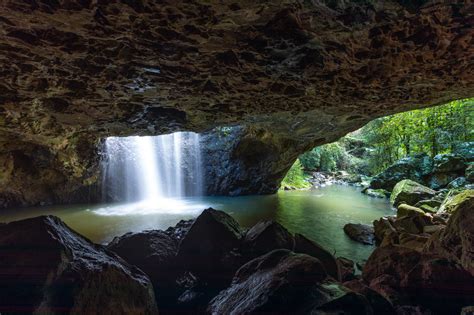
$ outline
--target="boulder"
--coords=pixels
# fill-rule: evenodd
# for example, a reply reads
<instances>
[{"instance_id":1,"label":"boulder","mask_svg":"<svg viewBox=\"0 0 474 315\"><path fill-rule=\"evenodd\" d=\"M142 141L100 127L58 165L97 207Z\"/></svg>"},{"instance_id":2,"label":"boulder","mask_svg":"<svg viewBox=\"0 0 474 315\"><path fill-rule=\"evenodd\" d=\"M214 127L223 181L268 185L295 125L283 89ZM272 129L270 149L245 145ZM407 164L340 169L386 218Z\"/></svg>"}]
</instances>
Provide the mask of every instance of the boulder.
<instances>
[{"instance_id":1,"label":"boulder","mask_svg":"<svg viewBox=\"0 0 474 315\"><path fill-rule=\"evenodd\" d=\"M438 190L439 189L447 187L449 183L450 183L460 176L458 175L460 174L451 172L452 173L446 173L442 172L444 173L435 173L431 174L427 180L427 184L430 188Z\"/></svg>"},{"instance_id":2,"label":"boulder","mask_svg":"<svg viewBox=\"0 0 474 315\"><path fill-rule=\"evenodd\" d=\"M398 219L394 222L394 226L397 232L405 232L413 234L419 234L423 232L423 227L429 225L433 225L432 217L427 215L415 212L408 216L404 216Z\"/></svg>"},{"instance_id":3,"label":"boulder","mask_svg":"<svg viewBox=\"0 0 474 315\"><path fill-rule=\"evenodd\" d=\"M283 226L276 222L272 221L263 221L258 223L248 230L243 240L242 246L242 250L247 260L249 260L264 254L275 249L287 249L292 250L294 247L294 238Z\"/></svg>"},{"instance_id":4,"label":"boulder","mask_svg":"<svg viewBox=\"0 0 474 315\"><path fill-rule=\"evenodd\" d=\"M374 228L370 225L365 224L361 224L347 223L343 228L344 232L353 240L363 244L369 245L373 245L375 242Z\"/></svg>"},{"instance_id":5,"label":"boulder","mask_svg":"<svg viewBox=\"0 0 474 315\"><path fill-rule=\"evenodd\" d=\"M425 212L426 213L436 213L438 210L442 202L442 201L435 199L428 199L426 200L422 200L416 203L415 206L415 207L419 208Z\"/></svg>"},{"instance_id":6,"label":"boulder","mask_svg":"<svg viewBox=\"0 0 474 315\"><path fill-rule=\"evenodd\" d=\"M237 272L230 287L220 293L209 303L208 312L212 314L255 314L268 313L289 314L308 313L321 314L325 312L331 313L351 311L355 314L365 314L371 311L367 301L364 297L348 289L333 281L325 281L326 275L324 268L318 259L304 254L296 254L287 250L279 249L257 258L242 266Z\"/></svg>"},{"instance_id":7,"label":"boulder","mask_svg":"<svg viewBox=\"0 0 474 315\"><path fill-rule=\"evenodd\" d=\"M447 187L449 189L456 189L464 187L468 182L467 181L465 177L458 177L449 183Z\"/></svg>"},{"instance_id":8,"label":"boulder","mask_svg":"<svg viewBox=\"0 0 474 315\"><path fill-rule=\"evenodd\" d=\"M300 234L295 234L295 241L294 252L299 253L303 253L312 256L316 258L321 262L325 269L328 275L332 277L337 280L341 280L341 276L338 263L335 257L331 253L315 242L311 240Z\"/></svg>"},{"instance_id":9,"label":"boulder","mask_svg":"<svg viewBox=\"0 0 474 315\"><path fill-rule=\"evenodd\" d=\"M467 167L465 173L466 180L469 182L474 182L474 163L470 163Z\"/></svg>"},{"instance_id":10,"label":"boulder","mask_svg":"<svg viewBox=\"0 0 474 315\"><path fill-rule=\"evenodd\" d=\"M436 254L456 262L473 275L474 275L474 190L468 190L451 198L443 207L452 214L447 223L446 228L441 230L437 233L434 233L425 247L425 251L429 253L436 253Z\"/></svg>"},{"instance_id":11,"label":"boulder","mask_svg":"<svg viewBox=\"0 0 474 315\"><path fill-rule=\"evenodd\" d=\"M430 236L407 233L405 233L404 232L399 234L398 239L398 244L405 247L416 250L421 252L429 239L429 237Z\"/></svg>"},{"instance_id":12,"label":"boulder","mask_svg":"<svg viewBox=\"0 0 474 315\"><path fill-rule=\"evenodd\" d=\"M378 220L374 220L373 222L375 239L377 244L380 244L388 232L392 232L396 233L396 229L393 225L394 221L393 217L382 217Z\"/></svg>"},{"instance_id":13,"label":"boulder","mask_svg":"<svg viewBox=\"0 0 474 315\"><path fill-rule=\"evenodd\" d=\"M397 218L399 218L405 216L409 216L418 214L425 215L425 212L419 208L402 203L402 204L399 205L397 209Z\"/></svg>"},{"instance_id":14,"label":"boulder","mask_svg":"<svg viewBox=\"0 0 474 315\"><path fill-rule=\"evenodd\" d=\"M338 257L337 260L341 276L341 281L349 281L355 279L355 266L354 261L344 257Z\"/></svg>"},{"instance_id":15,"label":"boulder","mask_svg":"<svg viewBox=\"0 0 474 315\"><path fill-rule=\"evenodd\" d=\"M429 199L435 196L436 192L429 188L411 180L402 180L396 184L392 192L390 199L391 203L396 207L402 203L410 205L414 205L418 202L425 199Z\"/></svg>"},{"instance_id":16,"label":"boulder","mask_svg":"<svg viewBox=\"0 0 474 315\"><path fill-rule=\"evenodd\" d=\"M439 173L456 172L463 171L466 167L466 159L460 155L454 154L437 154L433 159L433 173Z\"/></svg>"},{"instance_id":17,"label":"boulder","mask_svg":"<svg viewBox=\"0 0 474 315\"><path fill-rule=\"evenodd\" d=\"M450 214L454 212L459 206L462 203L466 202L466 200L471 200L474 196L474 190L465 190L460 193L456 194L451 194L447 196L441 205L437 213L437 214L441 214L445 213Z\"/></svg>"},{"instance_id":18,"label":"boulder","mask_svg":"<svg viewBox=\"0 0 474 315\"><path fill-rule=\"evenodd\" d=\"M181 241L187 233L195 221L195 219L191 219L189 220L181 220L174 226L169 227L166 231L167 234L178 241Z\"/></svg>"},{"instance_id":19,"label":"boulder","mask_svg":"<svg viewBox=\"0 0 474 315\"><path fill-rule=\"evenodd\" d=\"M409 296L412 302L432 310L437 314L459 314L463 306L470 305L474 305L474 277L454 262L446 259L425 257L415 267L410 270L406 270L403 278L400 283L400 287L403 288L404 293Z\"/></svg>"},{"instance_id":20,"label":"boulder","mask_svg":"<svg viewBox=\"0 0 474 315\"><path fill-rule=\"evenodd\" d=\"M241 262L236 254L235 259L230 259L230 264L228 257L233 256L232 252L239 249L243 233L238 223L230 216L223 212L210 208L203 211L196 219L180 243L177 255L177 260L184 269L190 271L202 280L211 283L217 288L227 285L230 281L236 269L240 266Z\"/></svg>"},{"instance_id":21,"label":"boulder","mask_svg":"<svg viewBox=\"0 0 474 315\"><path fill-rule=\"evenodd\" d=\"M425 176L431 173L433 166L433 161L427 154L420 154L414 156L401 159L374 177L371 182L369 187L373 189L380 189L380 188L391 191L396 184L402 180L409 179L416 181L422 181Z\"/></svg>"},{"instance_id":22,"label":"boulder","mask_svg":"<svg viewBox=\"0 0 474 315\"><path fill-rule=\"evenodd\" d=\"M371 197L380 198L387 198L390 196L390 192L384 189L376 189L366 188L362 190L362 194L363 193Z\"/></svg>"},{"instance_id":23,"label":"boulder","mask_svg":"<svg viewBox=\"0 0 474 315\"><path fill-rule=\"evenodd\" d=\"M364 296L368 301L375 315L376 314L383 314L385 315L396 314L394 308L390 302L381 295L367 285L360 279L356 279L343 283L344 286L353 291Z\"/></svg>"},{"instance_id":24,"label":"boulder","mask_svg":"<svg viewBox=\"0 0 474 315\"><path fill-rule=\"evenodd\" d=\"M2 313L15 313L20 310L25 313L56 314L57 312L75 314L157 314L158 312L150 280L142 271L129 265L119 257L102 246L94 244L69 228L59 218L52 216L42 216L10 223L0 226L0 308Z\"/></svg>"},{"instance_id":25,"label":"boulder","mask_svg":"<svg viewBox=\"0 0 474 315\"><path fill-rule=\"evenodd\" d=\"M155 291L155 297L161 310L165 309L176 300L178 292L175 284L175 280L180 271L176 263L176 255L178 247L178 241L165 232L156 230L146 231L136 233L128 233L122 236L114 238L107 248L114 252L130 264L138 267L142 270L149 276Z\"/></svg>"},{"instance_id":26,"label":"boulder","mask_svg":"<svg viewBox=\"0 0 474 315\"><path fill-rule=\"evenodd\" d=\"M457 144L456 145L453 151L453 153L464 158L466 161L470 162L474 161L474 142L472 141L470 142L464 142Z\"/></svg>"},{"instance_id":27,"label":"boulder","mask_svg":"<svg viewBox=\"0 0 474 315\"><path fill-rule=\"evenodd\" d=\"M398 281L400 281L406 273L414 267L421 259L422 255L419 251L401 246L395 245L391 245L383 247L377 247L368 259L364 267L362 274L363 279L369 283L373 280L383 275L388 275L394 278Z\"/></svg>"}]
</instances>

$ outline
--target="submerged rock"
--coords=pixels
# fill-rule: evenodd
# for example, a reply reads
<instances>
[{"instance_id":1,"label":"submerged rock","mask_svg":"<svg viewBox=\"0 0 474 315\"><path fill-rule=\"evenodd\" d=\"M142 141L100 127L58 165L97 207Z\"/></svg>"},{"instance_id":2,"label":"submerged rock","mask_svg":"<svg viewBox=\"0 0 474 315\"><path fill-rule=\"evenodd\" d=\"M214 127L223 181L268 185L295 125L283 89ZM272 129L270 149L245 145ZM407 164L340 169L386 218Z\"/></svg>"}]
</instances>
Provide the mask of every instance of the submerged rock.
<instances>
[{"instance_id":1,"label":"submerged rock","mask_svg":"<svg viewBox=\"0 0 474 315\"><path fill-rule=\"evenodd\" d=\"M436 192L429 188L411 180L406 179L401 181L397 183L393 189L390 199L391 203L396 207L403 203L410 205L414 205L418 202L425 199L429 199L435 196Z\"/></svg>"},{"instance_id":2,"label":"submerged rock","mask_svg":"<svg viewBox=\"0 0 474 315\"><path fill-rule=\"evenodd\" d=\"M347 223L343 228L344 232L352 239L363 244L372 245L376 242L375 241L374 228L370 225L365 224L361 224Z\"/></svg>"},{"instance_id":3,"label":"submerged rock","mask_svg":"<svg viewBox=\"0 0 474 315\"><path fill-rule=\"evenodd\" d=\"M94 244L67 227L59 218L52 216L43 216L19 221L0 226L0 309L2 313L16 312L20 310L27 313L49 313L64 312L74 314L157 314L157 308L150 279L141 271L129 265L117 256L102 246Z\"/></svg>"},{"instance_id":4,"label":"submerged rock","mask_svg":"<svg viewBox=\"0 0 474 315\"><path fill-rule=\"evenodd\" d=\"M296 254L287 250L279 249L255 259L242 266L237 272L230 287L222 292L211 301L208 310L211 314L247 314L276 313L280 314L311 313L317 314L326 312L333 313L350 311L354 314L365 314L371 310L366 299L335 282L323 282L326 278L326 273L323 266L318 259L304 254Z\"/></svg>"}]
</instances>

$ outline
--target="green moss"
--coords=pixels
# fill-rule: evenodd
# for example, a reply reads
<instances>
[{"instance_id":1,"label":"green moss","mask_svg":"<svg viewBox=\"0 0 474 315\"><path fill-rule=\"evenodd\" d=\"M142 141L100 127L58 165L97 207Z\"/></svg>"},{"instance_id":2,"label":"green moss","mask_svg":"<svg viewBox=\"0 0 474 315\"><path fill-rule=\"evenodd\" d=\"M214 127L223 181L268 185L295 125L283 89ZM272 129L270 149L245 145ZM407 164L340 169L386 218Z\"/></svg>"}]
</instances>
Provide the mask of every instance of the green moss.
<instances>
[{"instance_id":1,"label":"green moss","mask_svg":"<svg viewBox=\"0 0 474 315\"><path fill-rule=\"evenodd\" d=\"M280 189L303 189L311 187L311 183L307 182L307 177L304 173L303 168L298 158L290 169L281 183Z\"/></svg>"}]
</instances>

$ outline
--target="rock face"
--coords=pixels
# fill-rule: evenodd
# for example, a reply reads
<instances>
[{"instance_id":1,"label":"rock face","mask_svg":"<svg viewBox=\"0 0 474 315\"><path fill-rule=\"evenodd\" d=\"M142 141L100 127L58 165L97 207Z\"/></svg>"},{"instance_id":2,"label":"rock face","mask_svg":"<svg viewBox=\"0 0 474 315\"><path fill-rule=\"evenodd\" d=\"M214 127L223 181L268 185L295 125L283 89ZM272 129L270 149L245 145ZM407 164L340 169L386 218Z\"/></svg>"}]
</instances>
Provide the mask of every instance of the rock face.
<instances>
[{"instance_id":1,"label":"rock face","mask_svg":"<svg viewBox=\"0 0 474 315\"><path fill-rule=\"evenodd\" d=\"M149 278L141 271L129 265L118 257L101 246L92 243L68 228L62 221L52 216L43 216L14 222L0 226L0 299L0 312L5 313L21 311L53 314L65 312L76 314L154 314L158 312Z\"/></svg>"},{"instance_id":2,"label":"rock face","mask_svg":"<svg viewBox=\"0 0 474 315\"><path fill-rule=\"evenodd\" d=\"M272 191L296 155L316 145L330 142L378 117L406 110L430 106L474 95L470 43L470 5L466 2L450 3L398 1L370 2L322 1L246 1L232 4L216 0L178 1L32 1L24 2L6 0L0 6L2 28L0 39L2 78L0 104L1 143L0 165L7 170L1 178L0 204L7 206L68 202L73 199L86 200L98 181L97 170L100 139L109 136L159 134L182 130L203 132L218 126L259 126L259 142L285 144L283 152L278 144L274 150L263 148L273 166L266 175L261 175L268 183L262 191ZM247 168L259 170L258 162L243 150ZM228 184L224 192L237 194L234 184ZM261 192L254 185L245 192ZM30 193L33 184L35 193Z\"/></svg>"},{"instance_id":3,"label":"rock face","mask_svg":"<svg viewBox=\"0 0 474 315\"><path fill-rule=\"evenodd\" d=\"M369 245L373 245L375 242L374 228L370 225L349 223L345 225L343 229L346 234L347 235L352 239L358 242Z\"/></svg>"},{"instance_id":4,"label":"rock face","mask_svg":"<svg viewBox=\"0 0 474 315\"><path fill-rule=\"evenodd\" d=\"M436 192L433 190L416 182L406 179L408 180L403 180L396 184L396 185L393 189L390 199L391 203L397 208L402 202L408 205L414 205L418 202L422 200L429 199L435 196Z\"/></svg>"},{"instance_id":5,"label":"rock face","mask_svg":"<svg viewBox=\"0 0 474 315\"><path fill-rule=\"evenodd\" d=\"M208 310L210 314L248 314L271 313L286 314L320 312L338 312L350 311L355 314L365 314L371 310L365 298L336 283L325 283L326 273L323 266L316 258L303 254L295 254L287 250L275 250L251 261L240 268L237 272L230 287L222 292L211 301Z\"/></svg>"}]
</instances>

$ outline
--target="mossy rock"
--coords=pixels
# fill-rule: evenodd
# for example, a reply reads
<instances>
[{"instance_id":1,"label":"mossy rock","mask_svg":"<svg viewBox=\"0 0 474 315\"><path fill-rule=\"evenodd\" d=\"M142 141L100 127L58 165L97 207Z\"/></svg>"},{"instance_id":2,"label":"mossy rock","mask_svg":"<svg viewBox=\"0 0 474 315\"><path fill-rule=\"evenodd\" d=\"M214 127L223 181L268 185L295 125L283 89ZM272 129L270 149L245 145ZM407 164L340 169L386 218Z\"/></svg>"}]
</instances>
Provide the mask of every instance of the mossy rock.
<instances>
[{"instance_id":1,"label":"mossy rock","mask_svg":"<svg viewBox=\"0 0 474 315\"><path fill-rule=\"evenodd\" d=\"M469 200L474 198L474 190L466 190L456 194L448 194L448 195L440 207L438 211L438 213L450 213L450 214L457 209L459 205Z\"/></svg>"},{"instance_id":2,"label":"mossy rock","mask_svg":"<svg viewBox=\"0 0 474 315\"><path fill-rule=\"evenodd\" d=\"M398 207L397 213L397 217L399 218L404 216L408 216L420 214L425 215L425 213L422 209L412 206L405 204L400 204Z\"/></svg>"},{"instance_id":3,"label":"mossy rock","mask_svg":"<svg viewBox=\"0 0 474 315\"><path fill-rule=\"evenodd\" d=\"M390 199L391 203L396 207L403 203L413 206L418 202L425 199L429 199L435 196L436 192L428 187L420 184L414 181L406 179L401 181L396 184L391 194Z\"/></svg>"}]
</instances>

